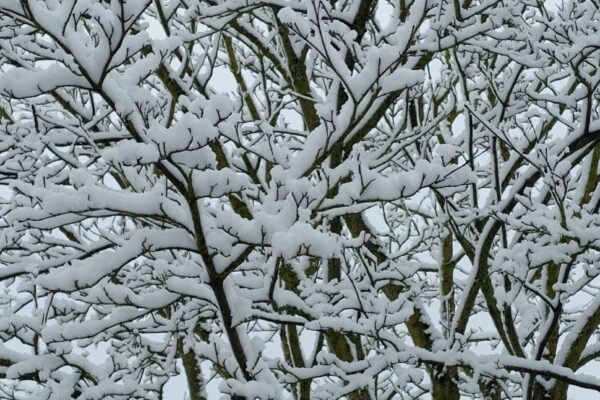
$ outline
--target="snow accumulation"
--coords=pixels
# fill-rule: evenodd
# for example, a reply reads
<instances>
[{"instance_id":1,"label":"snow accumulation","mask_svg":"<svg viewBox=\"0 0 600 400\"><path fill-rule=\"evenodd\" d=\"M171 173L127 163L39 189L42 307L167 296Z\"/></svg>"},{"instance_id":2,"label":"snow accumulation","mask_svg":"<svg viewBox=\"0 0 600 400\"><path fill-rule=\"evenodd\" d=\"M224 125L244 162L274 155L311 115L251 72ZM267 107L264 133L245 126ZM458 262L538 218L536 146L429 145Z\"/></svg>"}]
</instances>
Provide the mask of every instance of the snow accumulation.
<instances>
[{"instance_id":1,"label":"snow accumulation","mask_svg":"<svg viewBox=\"0 0 600 400\"><path fill-rule=\"evenodd\" d=\"M226 400L349 400L572 399L600 397L600 315L600 150L598 8L594 1L528 2L513 0L448 1L128 0L0 0L0 399L37 400L221 399Z\"/></svg>"}]
</instances>

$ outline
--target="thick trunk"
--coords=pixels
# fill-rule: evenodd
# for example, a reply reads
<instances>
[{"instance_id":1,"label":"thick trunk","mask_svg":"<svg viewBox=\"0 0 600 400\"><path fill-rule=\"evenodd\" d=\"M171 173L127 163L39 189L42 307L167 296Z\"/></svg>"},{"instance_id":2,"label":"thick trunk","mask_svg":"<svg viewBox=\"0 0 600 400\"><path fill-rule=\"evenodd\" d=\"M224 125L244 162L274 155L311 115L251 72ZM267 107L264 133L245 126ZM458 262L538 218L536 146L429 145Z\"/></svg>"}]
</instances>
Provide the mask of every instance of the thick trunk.
<instances>
[{"instance_id":1,"label":"thick trunk","mask_svg":"<svg viewBox=\"0 0 600 400\"><path fill-rule=\"evenodd\" d=\"M459 400L460 398L459 392L457 384L458 378L458 372L456 367L433 367L430 372L432 383L432 400Z\"/></svg>"},{"instance_id":2,"label":"thick trunk","mask_svg":"<svg viewBox=\"0 0 600 400\"><path fill-rule=\"evenodd\" d=\"M560 397L553 397L552 391L547 389L543 386L537 383L535 383L533 389L533 391L532 400L566 400L566 396Z\"/></svg>"},{"instance_id":3,"label":"thick trunk","mask_svg":"<svg viewBox=\"0 0 600 400\"><path fill-rule=\"evenodd\" d=\"M181 356L182 362L187 380L190 400L205 400L203 384L199 363L194 352L192 350L184 351L183 341L179 339L177 344L178 352Z\"/></svg>"}]
</instances>

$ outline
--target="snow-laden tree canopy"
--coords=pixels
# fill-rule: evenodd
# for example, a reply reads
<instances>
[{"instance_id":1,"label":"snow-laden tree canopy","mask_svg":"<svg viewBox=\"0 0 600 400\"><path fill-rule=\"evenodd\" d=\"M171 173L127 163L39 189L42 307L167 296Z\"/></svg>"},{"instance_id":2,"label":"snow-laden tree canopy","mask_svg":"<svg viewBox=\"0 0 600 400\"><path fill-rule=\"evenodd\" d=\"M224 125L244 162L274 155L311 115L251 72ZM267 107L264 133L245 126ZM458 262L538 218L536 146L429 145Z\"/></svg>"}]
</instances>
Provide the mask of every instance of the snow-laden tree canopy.
<instances>
[{"instance_id":1,"label":"snow-laden tree canopy","mask_svg":"<svg viewBox=\"0 0 600 400\"><path fill-rule=\"evenodd\" d=\"M461 398L565 400L572 387L600 391L600 375L585 369L599 357L600 287L599 142L600 18L598 1L442 0L265 0L0 0L0 399L173 399L168 382L183 378L187 399L457 400Z\"/></svg>"}]
</instances>

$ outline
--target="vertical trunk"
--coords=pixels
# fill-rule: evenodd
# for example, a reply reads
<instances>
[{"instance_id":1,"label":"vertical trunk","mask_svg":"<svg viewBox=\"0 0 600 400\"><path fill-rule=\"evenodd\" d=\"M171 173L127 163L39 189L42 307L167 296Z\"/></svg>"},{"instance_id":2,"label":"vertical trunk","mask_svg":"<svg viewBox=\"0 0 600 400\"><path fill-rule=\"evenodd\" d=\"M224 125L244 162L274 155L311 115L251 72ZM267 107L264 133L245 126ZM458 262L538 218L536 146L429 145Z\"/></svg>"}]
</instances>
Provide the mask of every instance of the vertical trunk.
<instances>
[{"instance_id":1,"label":"vertical trunk","mask_svg":"<svg viewBox=\"0 0 600 400\"><path fill-rule=\"evenodd\" d=\"M571 344L567 354L563 361L561 362L562 366L575 370L577 367L582 354L590 338L594 333L600 323L600 304L596 303L595 308L586 318L586 322L581 328L577 330L575 339ZM567 393L569 385L567 382L557 380L552 391L552 399L561 400L565 400L567 397ZM567 336L567 341L570 339ZM573 334L572 331L569 335Z\"/></svg>"},{"instance_id":2,"label":"vertical trunk","mask_svg":"<svg viewBox=\"0 0 600 400\"><path fill-rule=\"evenodd\" d=\"M548 335L542 346L544 352L542 358L550 362L553 362L556 354L559 336L559 318L554 314L558 311L551 310L546 304L545 308L546 318L553 318L553 323ZM546 280L545 284L546 288L546 296L550 299L555 299L556 293L553 286L558 282L559 274L559 266L553 263L549 263L546 267ZM548 400L552 399L552 392L533 379L530 380L530 385L533 384L531 400Z\"/></svg>"},{"instance_id":3,"label":"vertical trunk","mask_svg":"<svg viewBox=\"0 0 600 400\"><path fill-rule=\"evenodd\" d=\"M536 382L534 385L532 400L554 400L554 398L551 390L548 390L541 385ZM561 399L557 398L555 399L560 400L565 400L566 398Z\"/></svg>"},{"instance_id":4,"label":"vertical trunk","mask_svg":"<svg viewBox=\"0 0 600 400\"><path fill-rule=\"evenodd\" d=\"M200 366L195 354L192 350L185 351L182 338L177 340L177 350L181 358L187 381L190 395L190 400L207 400L204 394L204 390Z\"/></svg>"},{"instance_id":5,"label":"vertical trunk","mask_svg":"<svg viewBox=\"0 0 600 400\"><path fill-rule=\"evenodd\" d=\"M364 354L359 338L351 334L346 334L328 330L325 334L325 340L330 351L341 360L348 362L355 360L354 354L360 359L364 358ZM328 281L341 279L341 263L339 259L329 259L328 264L327 277ZM348 395L348 400L366 400L371 399L367 390L360 389L353 392ZM332 232L340 234L342 230L342 221L339 216L332 221L331 228ZM335 158L332 158L332 163L336 162Z\"/></svg>"},{"instance_id":6,"label":"vertical trunk","mask_svg":"<svg viewBox=\"0 0 600 400\"><path fill-rule=\"evenodd\" d=\"M500 386L496 381L485 378L480 378L478 384L484 399L489 400L502 400L502 390Z\"/></svg>"},{"instance_id":7,"label":"vertical trunk","mask_svg":"<svg viewBox=\"0 0 600 400\"><path fill-rule=\"evenodd\" d=\"M440 275L441 295L443 299L442 308L442 314L444 319L448 322L453 320L455 311L455 307L453 291L453 275L455 264L452 260L453 251L452 248L453 240L451 230L442 240L442 259ZM459 392L457 384L458 380L458 369L455 367L434 367L430 369L430 374L432 382L432 396L433 400L459 400ZM430 346L430 343L424 343Z\"/></svg>"},{"instance_id":8,"label":"vertical trunk","mask_svg":"<svg viewBox=\"0 0 600 400\"><path fill-rule=\"evenodd\" d=\"M437 366L430 369L430 374L432 382L432 400L459 400L460 398L457 382L458 375L458 371L456 367L437 367Z\"/></svg>"},{"instance_id":9,"label":"vertical trunk","mask_svg":"<svg viewBox=\"0 0 600 400\"><path fill-rule=\"evenodd\" d=\"M288 324L284 324L280 326L279 332L284 358L288 364L301 368L306 367L296 326ZM282 263L279 273L287 289L293 291L298 295L298 288L300 281L298 277L289 265ZM292 392L295 399L300 400L310 400L310 388L312 380L307 379L301 381L294 385Z\"/></svg>"},{"instance_id":10,"label":"vertical trunk","mask_svg":"<svg viewBox=\"0 0 600 400\"><path fill-rule=\"evenodd\" d=\"M458 386L458 369L455 367L435 366L428 369L431 381L432 391L431 395L433 400L459 400L460 396ZM416 306L414 313L407 322L407 326L410 336L417 347L423 348L431 350L432 346L432 341L430 337L427 333L427 325L421 320L421 312Z\"/></svg>"},{"instance_id":11,"label":"vertical trunk","mask_svg":"<svg viewBox=\"0 0 600 400\"><path fill-rule=\"evenodd\" d=\"M305 362L302 353L298 334L297 329L295 325L288 325L286 330L287 336L287 342L289 346L290 350L290 355L293 362L294 366L299 367L305 367ZM310 390L311 380L301 380L297 385L297 398L300 400L310 400Z\"/></svg>"}]
</instances>

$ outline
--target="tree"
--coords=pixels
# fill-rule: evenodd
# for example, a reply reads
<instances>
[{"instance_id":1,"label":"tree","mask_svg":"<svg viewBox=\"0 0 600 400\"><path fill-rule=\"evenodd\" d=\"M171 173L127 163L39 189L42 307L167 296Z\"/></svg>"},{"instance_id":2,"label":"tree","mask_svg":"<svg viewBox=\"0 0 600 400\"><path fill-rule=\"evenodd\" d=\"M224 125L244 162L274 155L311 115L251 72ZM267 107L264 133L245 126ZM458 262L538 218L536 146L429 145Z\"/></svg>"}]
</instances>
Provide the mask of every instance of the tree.
<instances>
[{"instance_id":1,"label":"tree","mask_svg":"<svg viewBox=\"0 0 600 400\"><path fill-rule=\"evenodd\" d=\"M0 399L163 399L168 380L184 373L190 400L205 399L208 375L214 374L226 399L416 399L566 399L570 386L600 391L600 379L577 371L599 357L600 291L597 284L600 263L598 65L598 4L593 0L567 1L551 6L544 2L452 0L349 1L215 0L5 0L0 3L0 179L4 187L0 226L0 277L2 284L0 323Z\"/></svg>"}]
</instances>

